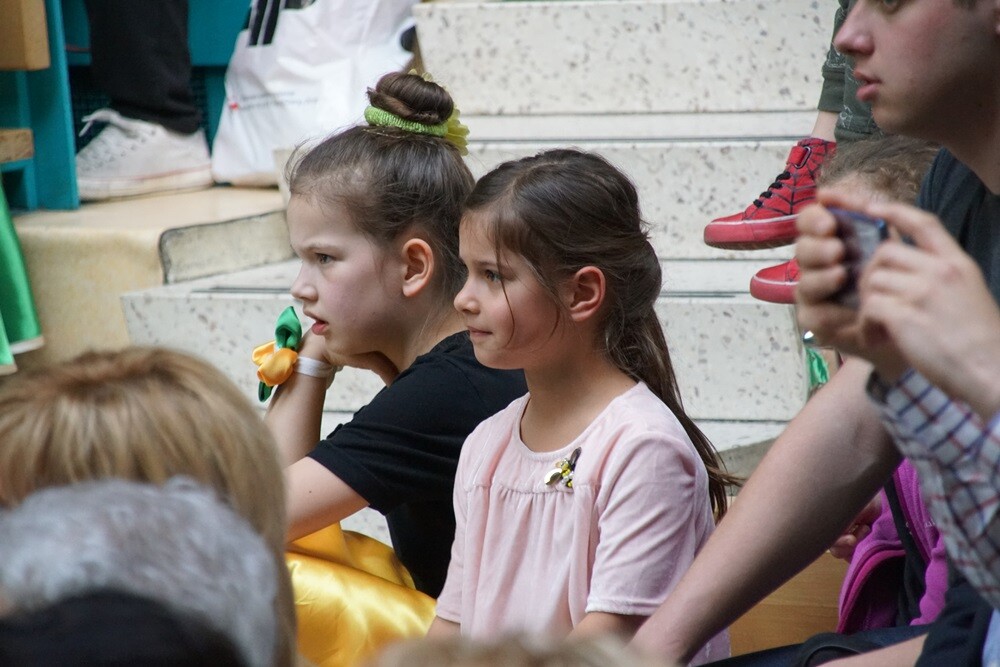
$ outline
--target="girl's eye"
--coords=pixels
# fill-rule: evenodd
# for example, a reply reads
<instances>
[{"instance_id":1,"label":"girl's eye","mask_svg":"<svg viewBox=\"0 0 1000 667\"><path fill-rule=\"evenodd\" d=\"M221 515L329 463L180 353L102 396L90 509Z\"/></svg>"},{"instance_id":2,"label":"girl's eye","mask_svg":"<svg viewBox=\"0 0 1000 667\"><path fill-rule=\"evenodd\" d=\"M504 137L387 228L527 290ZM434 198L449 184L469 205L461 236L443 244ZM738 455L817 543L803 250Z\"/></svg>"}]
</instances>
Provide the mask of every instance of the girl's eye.
<instances>
[{"instance_id":1,"label":"girl's eye","mask_svg":"<svg viewBox=\"0 0 1000 667\"><path fill-rule=\"evenodd\" d=\"M488 270L484 270L484 276L487 281L492 282L500 282L501 278L500 274L492 270L486 269Z\"/></svg>"},{"instance_id":2,"label":"girl's eye","mask_svg":"<svg viewBox=\"0 0 1000 667\"><path fill-rule=\"evenodd\" d=\"M317 262L322 265L333 261L333 258L331 256L321 253L317 253L316 256Z\"/></svg>"},{"instance_id":3,"label":"girl's eye","mask_svg":"<svg viewBox=\"0 0 1000 667\"><path fill-rule=\"evenodd\" d=\"M878 4L884 12L892 12L898 9L901 4L902 4L903 0L879 0Z\"/></svg>"}]
</instances>

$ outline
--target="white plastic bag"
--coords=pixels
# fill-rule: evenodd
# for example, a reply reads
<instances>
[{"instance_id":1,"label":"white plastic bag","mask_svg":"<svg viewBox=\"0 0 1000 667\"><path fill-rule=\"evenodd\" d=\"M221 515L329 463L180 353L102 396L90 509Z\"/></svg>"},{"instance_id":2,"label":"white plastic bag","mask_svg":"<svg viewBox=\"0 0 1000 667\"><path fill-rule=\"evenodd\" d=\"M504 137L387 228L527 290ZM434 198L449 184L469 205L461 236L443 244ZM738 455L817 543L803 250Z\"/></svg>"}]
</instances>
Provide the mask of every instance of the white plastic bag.
<instances>
[{"instance_id":1,"label":"white plastic bag","mask_svg":"<svg viewBox=\"0 0 1000 667\"><path fill-rule=\"evenodd\" d=\"M361 121L367 101L365 93L384 73L403 69L411 55L400 47L400 35L413 24L411 8L419 0L252 0L248 27L240 32L225 77L226 101L213 144L212 170L215 181L258 186L276 184L274 149L287 149Z\"/></svg>"}]
</instances>

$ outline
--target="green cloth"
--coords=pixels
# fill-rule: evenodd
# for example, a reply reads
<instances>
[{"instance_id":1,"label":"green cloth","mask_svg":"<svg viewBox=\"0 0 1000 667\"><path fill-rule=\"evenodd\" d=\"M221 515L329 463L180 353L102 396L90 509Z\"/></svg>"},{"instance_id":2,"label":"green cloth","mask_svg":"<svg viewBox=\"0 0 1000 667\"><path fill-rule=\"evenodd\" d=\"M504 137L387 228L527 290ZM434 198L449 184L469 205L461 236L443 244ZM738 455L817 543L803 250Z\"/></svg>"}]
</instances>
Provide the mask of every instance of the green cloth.
<instances>
[{"instance_id":1,"label":"green cloth","mask_svg":"<svg viewBox=\"0 0 1000 667\"><path fill-rule=\"evenodd\" d=\"M3 190L0 187L0 323L0 373L14 371L13 351L25 351L39 347L42 341L41 330L29 284L23 256Z\"/></svg>"},{"instance_id":2,"label":"green cloth","mask_svg":"<svg viewBox=\"0 0 1000 667\"><path fill-rule=\"evenodd\" d=\"M275 349L290 348L297 351L302 338L302 331L300 323L293 306L289 306L280 314L276 323L275 336ZM258 397L261 402L267 401L272 392L272 388L261 381L258 387Z\"/></svg>"},{"instance_id":3,"label":"green cloth","mask_svg":"<svg viewBox=\"0 0 1000 667\"><path fill-rule=\"evenodd\" d=\"M829 367L827 363L820 353L814 349L806 347L810 386L810 392L829 382Z\"/></svg>"}]
</instances>

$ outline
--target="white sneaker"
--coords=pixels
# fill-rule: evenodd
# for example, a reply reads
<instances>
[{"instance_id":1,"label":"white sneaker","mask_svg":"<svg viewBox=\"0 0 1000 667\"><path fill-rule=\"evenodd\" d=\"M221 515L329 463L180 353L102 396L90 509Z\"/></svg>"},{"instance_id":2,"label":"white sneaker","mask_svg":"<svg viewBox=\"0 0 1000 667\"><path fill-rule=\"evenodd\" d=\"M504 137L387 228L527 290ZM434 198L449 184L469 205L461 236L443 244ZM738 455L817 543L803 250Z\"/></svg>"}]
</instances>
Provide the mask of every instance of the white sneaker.
<instances>
[{"instance_id":1,"label":"white sneaker","mask_svg":"<svg viewBox=\"0 0 1000 667\"><path fill-rule=\"evenodd\" d=\"M108 123L101 132L77 154L75 161L80 199L90 201L170 191L203 189L212 186L211 165L205 133L200 129L191 136L173 132L155 123L127 118L110 109L100 109L84 118L84 133L94 121Z\"/></svg>"}]
</instances>

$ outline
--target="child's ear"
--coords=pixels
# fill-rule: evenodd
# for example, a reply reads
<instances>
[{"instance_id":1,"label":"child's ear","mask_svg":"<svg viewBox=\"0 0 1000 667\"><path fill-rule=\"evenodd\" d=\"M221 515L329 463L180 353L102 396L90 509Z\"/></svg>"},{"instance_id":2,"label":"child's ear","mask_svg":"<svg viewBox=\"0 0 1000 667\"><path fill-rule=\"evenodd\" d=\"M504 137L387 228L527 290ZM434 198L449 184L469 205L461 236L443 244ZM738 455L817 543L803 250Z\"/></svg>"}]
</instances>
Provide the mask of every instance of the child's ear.
<instances>
[{"instance_id":1,"label":"child's ear","mask_svg":"<svg viewBox=\"0 0 1000 667\"><path fill-rule=\"evenodd\" d=\"M435 260L434 255L428 243L421 238L411 238L404 243L400 251L403 273L402 290L404 296L411 297L417 295L429 285L435 270Z\"/></svg>"},{"instance_id":2,"label":"child's ear","mask_svg":"<svg viewBox=\"0 0 1000 667\"><path fill-rule=\"evenodd\" d=\"M570 279L567 284L566 299L566 305L572 320L576 322L583 322L597 314L603 304L606 291L606 282L604 274L599 268L592 266L587 266L578 270Z\"/></svg>"}]
</instances>

